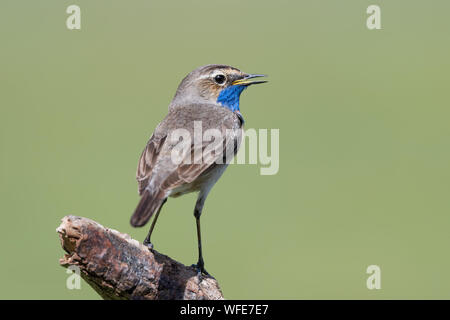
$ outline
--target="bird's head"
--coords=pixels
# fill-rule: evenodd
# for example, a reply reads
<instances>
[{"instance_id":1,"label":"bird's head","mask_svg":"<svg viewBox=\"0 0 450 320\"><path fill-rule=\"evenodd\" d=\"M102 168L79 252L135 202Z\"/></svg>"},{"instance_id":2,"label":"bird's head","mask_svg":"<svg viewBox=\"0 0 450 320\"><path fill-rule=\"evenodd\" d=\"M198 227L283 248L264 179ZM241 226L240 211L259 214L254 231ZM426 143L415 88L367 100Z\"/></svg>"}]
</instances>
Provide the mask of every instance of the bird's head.
<instances>
[{"instance_id":1,"label":"bird's head","mask_svg":"<svg viewBox=\"0 0 450 320\"><path fill-rule=\"evenodd\" d=\"M268 81L253 79L263 77L266 75L256 74L247 74L234 67L223 65L207 65L198 68L187 75L180 84L171 105L172 106L189 103L206 103L217 104L227 108L233 111L239 111L239 105L240 95L244 89L253 84L264 83Z\"/></svg>"}]
</instances>

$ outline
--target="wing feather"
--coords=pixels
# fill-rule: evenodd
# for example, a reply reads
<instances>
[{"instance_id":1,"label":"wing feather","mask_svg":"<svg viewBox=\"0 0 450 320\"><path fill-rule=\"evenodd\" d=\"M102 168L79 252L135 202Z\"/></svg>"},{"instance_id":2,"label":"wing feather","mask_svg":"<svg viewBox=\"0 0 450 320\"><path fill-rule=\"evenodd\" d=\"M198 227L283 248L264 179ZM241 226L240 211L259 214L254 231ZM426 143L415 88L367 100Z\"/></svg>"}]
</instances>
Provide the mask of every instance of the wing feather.
<instances>
[{"instance_id":1,"label":"wing feather","mask_svg":"<svg viewBox=\"0 0 450 320\"><path fill-rule=\"evenodd\" d=\"M141 154L138 164L136 176L138 183L138 189L139 195L142 195L149 182L152 172L153 167L156 163L158 156L162 148L167 137L167 135L155 136L157 135L153 134L148 142L146 146Z\"/></svg>"},{"instance_id":2,"label":"wing feather","mask_svg":"<svg viewBox=\"0 0 450 320\"><path fill-rule=\"evenodd\" d=\"M143 193L146 188L151 184L151 188L156 188L165 193L178 187L192 182L210 167L216 163L224 163L227 159L229 162L238 150L242 137L242 120L241 116L222 107L207 105L189 105L171 111L159 126L150 139L141 155L138 166L137 175L139 194ZM194 121L202 121L202 132L212 128L219 129L223 137L222 141L203 141L199 144L192 143L184 156L184 160L179 164L174 164L171 159L170 154L174 146L168 139L172 130L183 128L190 131L193 137ZM222 147L215 149L221 152L204 152L211 143L222 143ZM202 161L195 161L195 155L203 155ZM231 152L232 154L223 159L227 152Z\"/></svg>"}]
</instances>

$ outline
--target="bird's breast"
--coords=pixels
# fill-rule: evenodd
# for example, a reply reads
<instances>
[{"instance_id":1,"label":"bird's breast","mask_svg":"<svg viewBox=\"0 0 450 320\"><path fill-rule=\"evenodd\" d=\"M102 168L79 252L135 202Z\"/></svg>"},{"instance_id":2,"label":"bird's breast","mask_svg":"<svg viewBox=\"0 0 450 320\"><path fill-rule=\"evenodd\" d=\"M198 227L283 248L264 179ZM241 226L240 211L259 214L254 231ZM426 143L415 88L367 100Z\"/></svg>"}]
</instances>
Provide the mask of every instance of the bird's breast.
<instances>
[{"instance_id":1,"label":"bird's breast","mask_svg":"<svg viewBox=\"0 0 450 320\"><path fill-rule=\"evenodd\" d=\"M226 164L214 164L204 172L196 179L190 183L184 184L172 190L169 195L171 197L177 197L188 193L201 191L204 190L209 190L214 185L224 172L228 165Z\"/></svg>"}]
</instances>

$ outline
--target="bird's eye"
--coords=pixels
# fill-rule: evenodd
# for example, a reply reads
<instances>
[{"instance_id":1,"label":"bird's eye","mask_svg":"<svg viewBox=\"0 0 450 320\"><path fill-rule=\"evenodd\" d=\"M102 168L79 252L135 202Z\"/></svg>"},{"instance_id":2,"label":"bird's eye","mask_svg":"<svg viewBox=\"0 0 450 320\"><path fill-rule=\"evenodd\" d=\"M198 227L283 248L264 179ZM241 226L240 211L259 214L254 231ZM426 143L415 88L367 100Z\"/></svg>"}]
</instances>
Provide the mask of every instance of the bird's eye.
<instances>
[{"instance_id":1,"label":"bird's eye","mask_svg":"<svg viewBox=\"0 0 450 320\"><path fill-rule=\"evenodd\" d=\"M222 84L225 82L226 78L223 74L219 74L215 76L214 79L216 83L221 85Z\"/></svg>"}]
</instances>

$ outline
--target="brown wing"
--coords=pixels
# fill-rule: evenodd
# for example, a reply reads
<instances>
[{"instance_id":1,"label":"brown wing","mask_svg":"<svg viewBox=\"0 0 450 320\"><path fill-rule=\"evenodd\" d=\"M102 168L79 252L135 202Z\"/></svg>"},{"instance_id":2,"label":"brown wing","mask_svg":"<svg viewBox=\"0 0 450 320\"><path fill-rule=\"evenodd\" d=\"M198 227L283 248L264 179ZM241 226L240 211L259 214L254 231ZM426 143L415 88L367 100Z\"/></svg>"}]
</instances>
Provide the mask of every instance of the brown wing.
<instances>
[{"instance_id":1,"label":"brown wing","mask_svg":"<svg viewBox=\"0 0 450 320\"><path fill-rule=\"evenodd\" d=\"M155 135L155 132L151 137L141 155L139 160L137 169L136 178L138 182L138 191L141 196L144 190L147 186L152 173L152 169L156 163L157 158L163 146L167 136L165 134Z\"/></svg>"},{"instance_id":2,"label":"brown wing","mask_svg":"<svg viewBox=\"0 0 450 320\"><path fill-rule=\"evenodd\" d=\"M171 191L179 186L192 182L210 167L221 160L223 164L232 158L239 148L242 136L242 121L238 115L222 107L207 105L188 105L171 111L155 131L141 155L137 170L138 189L141 199L130 221L133 226L142 226L151 218L152 214L160 208ZM194 122L201 120L203 131L214 128L220 130L222 139L217 140L210 152L204 152L211 145L211 141L193 144L186 150L185 157L195 161L194 156L199 154L203 157L201 162L186 163L186 161L177 164L172 161L171 153L177 142L167 140L173 130L182 128L191 132L191 137L195 137L194 130ZM220 153L216 151L217 142L218 140L222 149ZM223 155L227 156L224 162Z\"/></svg>"},{"instance_id":3,"label":"brown wing","mask_svg":"<svg viewBox=\"0 0 450 320\"><path fill-rule=\"evenodd\" d=\"M242 123L237 115L232 114L225 118L218 128L220 130L222 139L220 140L213 139L209 141L204 141L200 144L192 144L184 159L190 161L183 161L165 178L160 187L163 190L171 190L184 184L191 183L210 167L218 163L220 164L229 163L238 150L242 139ZM200 154L201 158L197 158Z\"/></svg>"}]
</instances>

